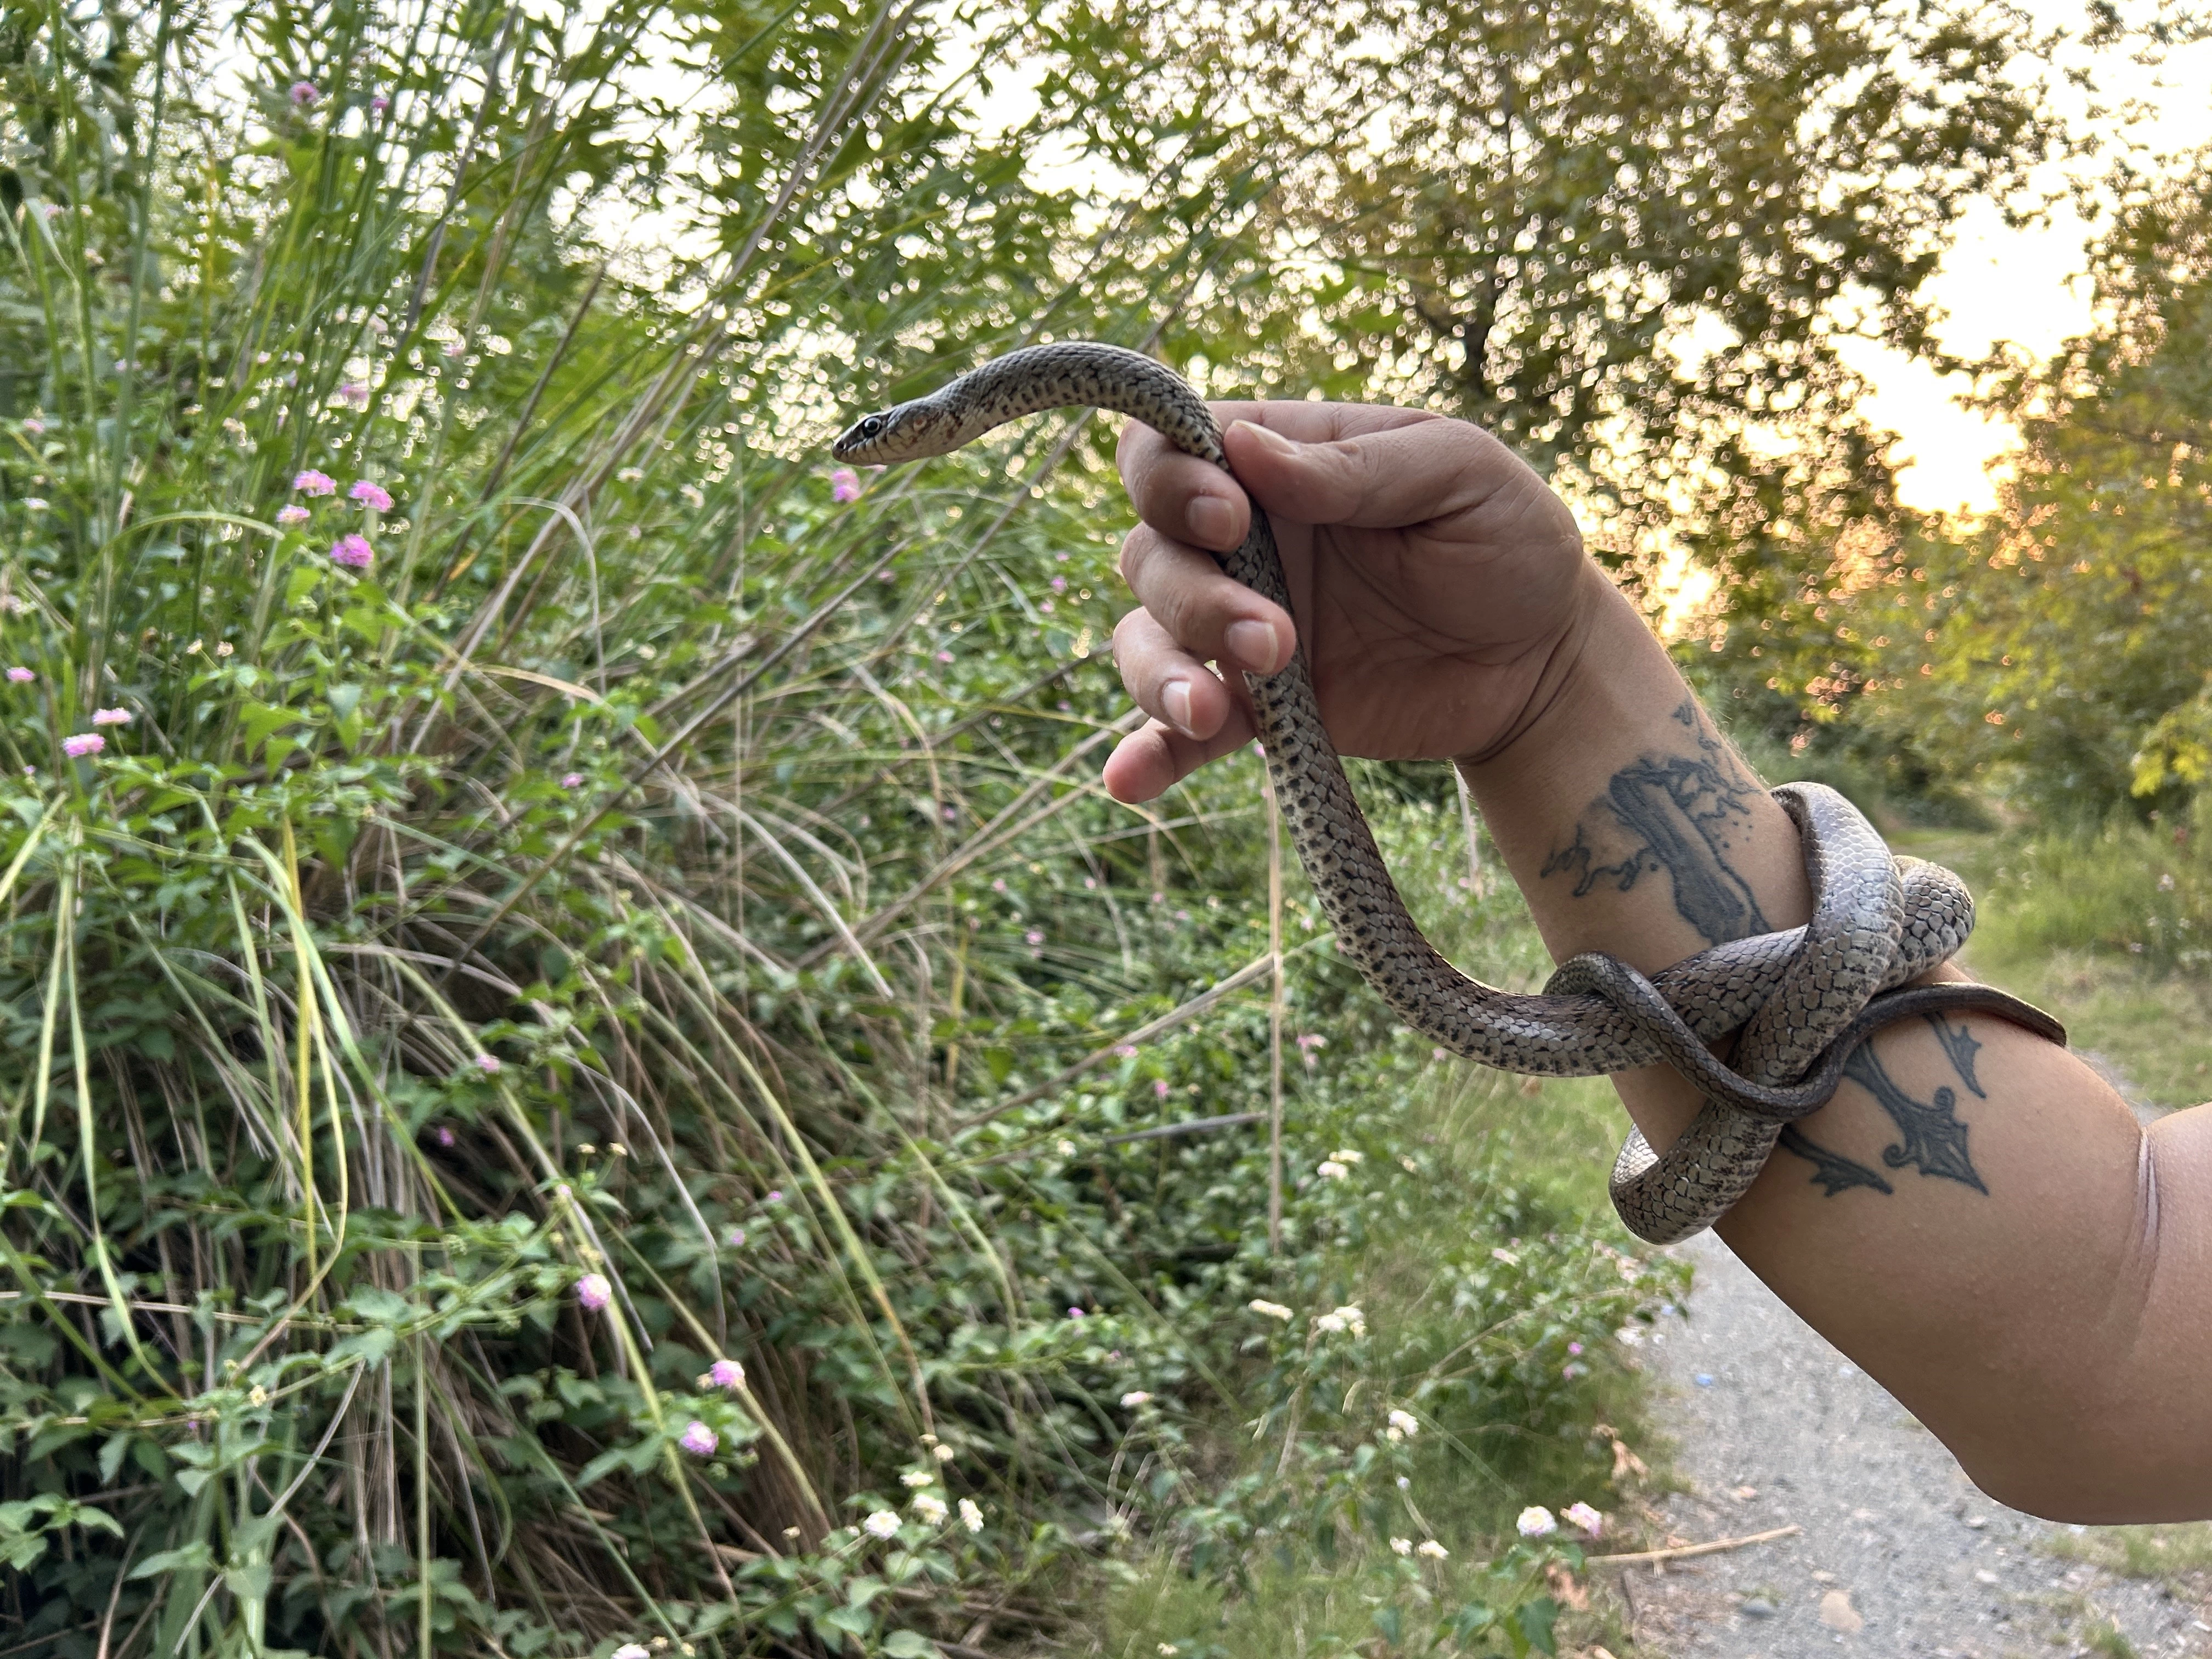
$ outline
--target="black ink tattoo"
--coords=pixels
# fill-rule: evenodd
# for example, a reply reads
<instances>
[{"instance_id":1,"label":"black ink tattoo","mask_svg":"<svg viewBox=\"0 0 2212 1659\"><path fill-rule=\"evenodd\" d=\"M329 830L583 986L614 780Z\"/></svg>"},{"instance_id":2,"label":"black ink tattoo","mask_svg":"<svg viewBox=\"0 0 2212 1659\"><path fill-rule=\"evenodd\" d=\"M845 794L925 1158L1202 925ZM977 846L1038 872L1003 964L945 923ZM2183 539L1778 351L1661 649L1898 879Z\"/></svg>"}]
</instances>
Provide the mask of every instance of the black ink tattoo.
<instances>
[{"instance_id":1,"label":"black ink tattoo","mask_svg":"<svg viewBox=\"0 0 2212 1659\"><path fill-rule=\"evenodd\" d=\"M1625 893L1646 874L1665 871L1672 884L1676 910L1705 942L1715 945L1771 930L1748 884L1729 863L1730 831L1747 818L1760 788L1720 738L1705 726L1693 702L1685 701L1674 717L1692 731L1699 752L1695 756L1644 757L1615 774L1593 811L1601 806L1633 845L1615 862L1600 863L1589 838L1588 818L1577 823L1571 843L1550 854L1540 875L1570 872L1577 878L1573 896L1584 896L1602 879Z\"/></svg>"},{"instance_id":2,"label":"black ink tattoo","mask_svg":"<svg viewBox=\"0 0 2212 1659\"><path fill-rule=\"evenodd\" d=\"M1869 1044L1860 1048L1844 1066L1845 1075L1868 1091L1894 1123L1900 1139L1883 1150L1882 1163L1892 1170L1912 1167L1923 1175L1951 1180L1984 1194L1989 1190L1971 1161L1968 1146L1969 1126L1957 1120L1957 1092L1948 1085L1937 1087L1928 1103L1915 1099L1893 1080ZM1813 1178L1829 1197L1854 1187L1869 1187L1886 1194L1894 1190L1873 1170L1817 1144L1793 1126L1784 1130L1778 1145L1815 1165ZM1977 1097L1988 1098L1975 1073L1974 1057L1983 1045L1966 1025L1952 1026L1939 1012L1924 1016L1960 1082Z\"/></svg>"},{"instance_id":3,"label":"black ink tattoo","mask_svg":"<svg viewBox=\"0 0 2212 1659\"><path fill-rule=\"evenodd\" d=\"M1893 1194L1893 1188L1875 1170L1814 1143L1792 1123L1783 1129L1778 1143L1780 1147L1814 1164L1813 1181L1822 1186L1825 1196L1832 1197L1852 1188L1867 1187L1885 1194Z\"/></svg>"}]
</instances>

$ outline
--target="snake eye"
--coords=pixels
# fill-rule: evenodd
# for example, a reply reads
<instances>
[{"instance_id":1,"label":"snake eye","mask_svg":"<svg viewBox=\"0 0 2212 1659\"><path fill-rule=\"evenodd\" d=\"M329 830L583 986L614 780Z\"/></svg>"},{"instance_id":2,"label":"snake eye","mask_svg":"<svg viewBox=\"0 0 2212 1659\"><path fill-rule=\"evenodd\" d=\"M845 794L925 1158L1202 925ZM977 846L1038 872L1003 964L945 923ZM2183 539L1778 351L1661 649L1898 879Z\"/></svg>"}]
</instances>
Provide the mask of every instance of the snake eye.
<instances>
[{"instance_id":1,"label":"snake eye","mask_svg":"<svg viewBox=\"0 0 2212 1659\"><path fill-rule=\"evenodd\" d=\"M871 415L862 419L858 427L859 434L864 438L874 436L883 429L885 422L880 415Z\"/></svg>"}]
</instances>

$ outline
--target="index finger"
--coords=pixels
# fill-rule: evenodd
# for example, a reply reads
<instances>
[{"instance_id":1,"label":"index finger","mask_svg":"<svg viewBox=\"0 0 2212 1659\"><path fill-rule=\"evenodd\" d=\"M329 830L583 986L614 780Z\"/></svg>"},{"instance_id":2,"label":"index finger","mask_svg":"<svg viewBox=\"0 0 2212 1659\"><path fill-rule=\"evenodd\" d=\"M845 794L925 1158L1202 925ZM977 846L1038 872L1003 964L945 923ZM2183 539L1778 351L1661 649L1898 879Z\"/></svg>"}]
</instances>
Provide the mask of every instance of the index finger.
<instances>
[{"instance_id":1,"label":"index finger","mask_svg":"<svg viewBox=\"0 0 2212 1659\"><path fill-rule=\"evenodd\" d=\"M1224 469L1176 448L1155 429L1133 418L1125 423L1117 448L1117 463L1125 489L1143 522L1169 538L1217 551L1232 550L1242 542L1249 526L1249 501L1241 487ZM1209 405L1222 428L1238 419L1258 420L1266 406L1250 403L1218 403Z\"/></svg>"},{"instance_id":2,"label":"index finger","mask_svg":"<svg viewBox=\"0 0 2212 1659\"><path fill-rule=\"evenodd\" d=\"M1124 425L1116 456L1126 490L1143 522L1170 538L1221 552L1240 544L1249 526L1249 499L1238 482L1222 468L1180 451L1153 428L1133 419ZM1302 444L1320 444L1436 420L1430 411L1382 404L1339 404L1292 398L1277 401L1220 401L1208 405L1223 431L1239 420L1267 428Z\"/></svg>"}]
</instances>

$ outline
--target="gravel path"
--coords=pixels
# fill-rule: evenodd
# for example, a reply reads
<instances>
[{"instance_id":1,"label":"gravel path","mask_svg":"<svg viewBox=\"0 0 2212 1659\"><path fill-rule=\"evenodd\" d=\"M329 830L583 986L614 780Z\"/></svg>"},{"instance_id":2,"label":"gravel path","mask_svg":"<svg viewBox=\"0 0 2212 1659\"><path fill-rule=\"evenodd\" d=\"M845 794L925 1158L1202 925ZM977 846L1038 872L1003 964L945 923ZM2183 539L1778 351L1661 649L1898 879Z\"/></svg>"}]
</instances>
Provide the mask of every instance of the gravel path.
<instances>
[{"instance_id":1,"label":"gravel path","mask_svg":"<svg viewBox=\"0 0 2212 1659\"><path fill-rule=\"evenodd\" d=\"M1872 1380L1803 1322L1709 1232L1675 1249L1696 1264L1689 1317L1662 1320L1646 1346L1659 1424L1679 1444L1676 1469L1691 1487L1660 1504L1667 1530L1681 1543L1741 1536L1795 1523L1802 1534L1737 1551L1622 1574L1638 1643L1651 1654L1720 1659L1798 1659L1848 1652L1890 1659L2002 1659L2063 1653L2212 1659L2212 1609L2144 1582L2119 1578L2051 1553L2051 1543L2070 1531L1991 1503L1972 1485L1942 1445Z\"/></svg>"}]
</instances>

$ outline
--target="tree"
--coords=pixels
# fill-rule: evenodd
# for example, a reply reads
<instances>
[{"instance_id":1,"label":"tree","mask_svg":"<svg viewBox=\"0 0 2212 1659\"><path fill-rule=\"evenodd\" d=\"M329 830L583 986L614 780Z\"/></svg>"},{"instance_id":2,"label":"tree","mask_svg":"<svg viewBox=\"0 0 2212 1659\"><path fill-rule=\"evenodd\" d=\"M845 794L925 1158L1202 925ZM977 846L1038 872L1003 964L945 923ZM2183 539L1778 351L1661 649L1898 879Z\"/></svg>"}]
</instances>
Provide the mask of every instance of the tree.
<instances>
[{"instance_id":1,"label":"tree","mask_svg":"<svg viewBox=\"0 0 2212 1659\"><path fill-rule=\"evenodd\" d=\"M1729 0L1686 8L1563 0L1532 7L1492 0L1380 0L1380 3L1274 4L1214 13L1164 80L1124 85L1129 131L1158 129L1171 111L1237 132L1224 156L1274 185L1254 232L1282 263L1314 276L1278 301L1304 316L1305 334L1271 354L1281 388L1425 400L1481 422L1592 501L1624 562L1670 534L1725 572L1734 606L1752 617L1788 601L1820 539L1800 534L1807 513L1832 523L1890 506L1882 441L1852 409L1858 385L1837 353L1839 338L1870 335L1922 357L1937 356L1922 290L1960 213L1974 200L2011 198L2061 139L2023 63L2035 60L2015 13L1981 5L1862 5L1849 0ZM1168 30L1191 30L1188 6L1125 0L1091 36L1101 82L1112 77L1111 41L1133 54Z\"/></svg>"},{"instance_id":2,"label":"tree","mask_svg":"<svg viewBox=\"0 0 2212 1659\"><path fill-rule=\"evenodd\" d=\"M1881 725L1951 758L1952 769L1995 778L2042 806L2098 815L2133 797L2147 807L2212 779L2212 692L2205 642L2212 635L2212 154L2201 154L2171 175L2124 168L2112 182L2121 205L2093 252L2096 327L2064 345L2046 367L2015 363L1992 387L1991 402L2020 423L2023 446L1997 513L1978 537L1926 561L1899 594L1928 627L1899 631Z\"/></svg>"}]
</instances>

